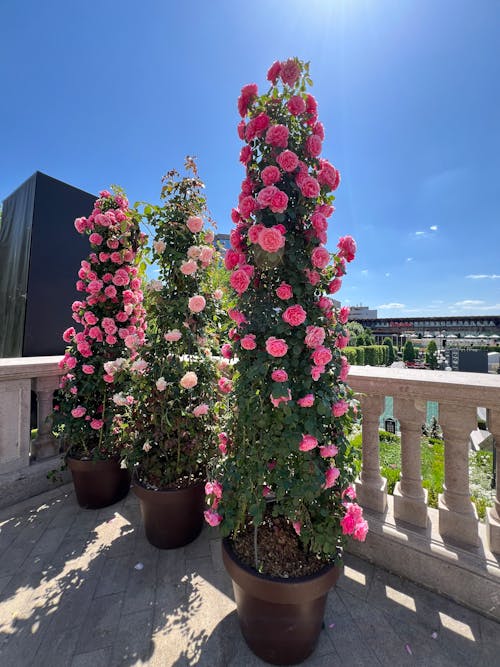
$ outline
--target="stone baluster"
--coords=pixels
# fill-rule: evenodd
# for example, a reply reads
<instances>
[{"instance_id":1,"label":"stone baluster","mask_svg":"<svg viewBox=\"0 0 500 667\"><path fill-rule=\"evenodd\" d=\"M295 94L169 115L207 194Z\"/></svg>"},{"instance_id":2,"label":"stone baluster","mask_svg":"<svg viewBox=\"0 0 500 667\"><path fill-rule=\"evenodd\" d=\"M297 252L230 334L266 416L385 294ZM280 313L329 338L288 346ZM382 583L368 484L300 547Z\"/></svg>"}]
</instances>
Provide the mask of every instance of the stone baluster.
<instances>
[{"instance_id":1,"label":"stone baluster","mask_svg":"<svg viewBox=\"0 0 500 667\"><path fill-rule=\"evenodd\" d=\"M29 466L30 422L31 379L11 379L0 382L0 470L2 474L23 469Z\"/></svg>"},{"instance_id":2,"label":"stone baluster","mask_svg":"<svg viewBox=\"0 0 500 667\"><path fill-rule=\"evenodd\" d=\"M52 434L52 421L50 417L53 406L53 395L59 385L59 380L57 376L52 376L48 377L39 377L34 379L34 390L37 396L37 404L38 408L37 423L38 433L33 445L35 458L39 460L53 456L57 454L59 450L59 444Z\"/></svg>"},{"instance_id":3,"label":"stone baluster","mask_svg":"<svg viewBox=\"0 0 500 667\"><path fill-rule=\"evenodd\" d=\"M379 434L379 418L384 406L384 397L376 395L363 395L360 399L362 414L362 464L360 477L356 483L356 491L359 502L363 507L380 512L384 512L387 506L387 480L380 475Z\"/></svg>"},{"instance_id":4,"label":"stone baluster","mask_svg":"<svg viewBox=\"0 0 500 667\"><path fill-rule=\"evenodd\" d=\"M486 518L487 526L487 532L489 547L492 552L500 555L500 492L499 488L500 480L500 409L489 409L487 413L487 424L488 430L492 433L494 440L494 446L496 449L496 493L493 506L488 509Z\"/></svg>"},{"instance_id":5,"label":"stone baluster","mask_svg":"<svg viewBox=\"0 0 500 667\"><path fill-rule=\"evenodd\" d=\"M467 545L477 546L479 542L478 531L478 517L474 506L470 499L468 460L470 435L477 423L477 416L476 407L472 407L462 404L439 404L439 421L443 431L445 452L445 471L444 492L439 497L439 531L442 536Z\"/></svg>"},{"instance_id":6,"label":"stone baluster","mask_svg":"<svg viewBox=\"0 0 500 667\"><path fill-rule=\"evenodd\" d=\"M421 448L422 426L425 422L426 410L426 402L422 400L417 400L395 397L394 402L394 408L395 416L399 421L401 429L401 480L395 485L394 496L394 514L395 518L423 528L427 526L428 517L427 506L427 493L422 487L421 464Z\"/></svg>"}]
</instances>

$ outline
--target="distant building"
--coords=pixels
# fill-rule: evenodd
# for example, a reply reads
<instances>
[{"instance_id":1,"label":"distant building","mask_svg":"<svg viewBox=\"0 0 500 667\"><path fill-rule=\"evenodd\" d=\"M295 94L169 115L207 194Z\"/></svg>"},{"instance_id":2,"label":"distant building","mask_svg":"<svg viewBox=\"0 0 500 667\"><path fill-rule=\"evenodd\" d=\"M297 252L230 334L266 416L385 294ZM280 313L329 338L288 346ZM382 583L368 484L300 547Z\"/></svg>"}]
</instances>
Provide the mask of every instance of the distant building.
<instances>
[{"instance_id":1,"label":"distant building","mask_svg":"<svg viewBox=\"0 0 500 667\"><path fill-rule=\"evenodd\" d=\"M214 243L217 248L223 247L224 251L226 251L231 248L230 243L230 238L229 234L216 234L214 239Z\"/></svg>"},{"instance_id":2,"label":"distant building","mask_svg":"<svg viewBox=\"0 0 500 667\"><path fill-rule=\"evenodd\" d=\"M370 319L370 320L377 319L378 314L376 309L369 309L367 306L360 305L356 306L350 306L350 319L353 320L360 321Z\"/></svg>"}]
</instances>

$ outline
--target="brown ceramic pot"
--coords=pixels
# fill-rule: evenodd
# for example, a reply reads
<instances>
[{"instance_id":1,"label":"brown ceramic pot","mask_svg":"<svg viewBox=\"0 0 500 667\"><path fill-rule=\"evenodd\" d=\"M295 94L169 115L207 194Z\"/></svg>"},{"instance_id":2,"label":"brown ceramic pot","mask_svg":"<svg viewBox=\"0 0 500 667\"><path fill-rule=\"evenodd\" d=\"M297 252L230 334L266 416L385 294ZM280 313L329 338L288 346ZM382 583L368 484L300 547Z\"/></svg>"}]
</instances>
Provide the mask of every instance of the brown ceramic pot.
<instances>
[{"instance_id":1,"label":"brown ceramic pot","mask_svg":"<svg viewBox=\"0 0 500 667\"><path fill-rule=\"evenodd\" d=\"M171 549L183 546L193 541L201 532L204 520L203 513L205 505L204 481L198 482L186 488L161 490L157 491L148 489L141 485L134 474L132 489L135 494L139 498L143 522L147 539L153 545L161 549Z\"/></svg>"},{"instance_id":2,"label":"brown ceramic pot","mask_svg":"<svg viewBox=\"0 0 500 667\"><path fill-rule=\"evenodd\" d=\"M78 503L82 507L88 509L99 509L114 504L126 496L130 487L130 473L125 469L120 468L120 463L118 459L98 460L100 461L83 460L67 457L67 464L72 474L73 482Z\"/></svg>"},{"instance_id":3,"label":"brown ceramic pot","mask_svg":"<svg viewBox=\"0 0 500 667\"><path fill-rule=\"evenodd\" d=\"M243 636L250 649L261 659L271 664L282 665L298 664L306 659L314 650L322 628L325 605L329 590L334 586L342 569L337 565L328 566L315 575L286 579L282 579L259 574L250 568L239 562L231 547L229 540L225 538L222 544L222 554L225 567L232 579L239 621Z\"/></svg>"}]
</instances>

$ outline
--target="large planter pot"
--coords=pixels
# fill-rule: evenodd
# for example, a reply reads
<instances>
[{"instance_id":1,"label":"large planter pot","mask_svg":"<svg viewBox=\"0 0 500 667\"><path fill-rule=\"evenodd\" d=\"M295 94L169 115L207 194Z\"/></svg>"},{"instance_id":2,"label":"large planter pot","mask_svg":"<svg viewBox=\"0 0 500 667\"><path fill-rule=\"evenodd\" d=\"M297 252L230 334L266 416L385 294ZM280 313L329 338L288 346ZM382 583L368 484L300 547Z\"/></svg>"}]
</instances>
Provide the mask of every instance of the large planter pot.
<instances>
[{"instance_id":1,"label":"large planter pot","mask_svg":"<svg viewBox=\"0 0 500 667\"><path fill-rule=\"evenodd\" d=\"M327 566L317 574L299 578L281 579L260 574L239 562L231 547L229 540L225 538L222 544L222 554L225 567L232 579L239 621L243 636L250 649L261 659L271 664L282 665L298 664L306 659L314 650L322 628L325 605L329 590L334 586L342 569L337 565Z\"/></svg>"},{"instance_id":2,"label":"large planter pot","mask_svg":"<svg viewBox=\"0 0 500 667\"><path fill-rule=\"evenodd\" d=\"M96 461L79 459L68 457L67 464L71 472L78 504L83 508L90 509L99 509L114 504L126 496L130 487L130 473L125 469L120 468L120 463L118 459L112 459Z\"/></svg>"},{"instance_id":3,"label":"large planter pot","mask_svg":"<svg viewBox=\"0 0 500 667\"><path fill-rule=\"evenodd\" d=\"M143 522L147 539L153 545L161 549L171 549L183 546L193 541L201 532L204 519L203 514L205 497L203 480L185 488L161 490L151 490L142 486L134 474L132 490L139 499Z\"/></svg>"}]
</instances>

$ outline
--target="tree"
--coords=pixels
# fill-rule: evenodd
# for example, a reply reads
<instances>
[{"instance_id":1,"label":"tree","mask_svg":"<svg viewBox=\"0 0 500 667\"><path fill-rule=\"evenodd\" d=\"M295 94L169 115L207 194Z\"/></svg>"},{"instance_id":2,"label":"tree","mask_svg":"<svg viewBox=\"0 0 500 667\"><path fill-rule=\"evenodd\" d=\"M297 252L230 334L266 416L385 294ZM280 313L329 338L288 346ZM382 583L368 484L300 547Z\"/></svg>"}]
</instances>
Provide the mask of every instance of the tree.
<instances>
[{"instance_id":1,"label":"tree","mask_svg":"<svg viewBox=\"0 0 500 667\"><path fill-rule=\"evenodd\" d=\"M437 346L435 341L431 340L426 348L425 359L426 364L428 365L430 369L437 369L438 365L438 361Z\"/></svg>"},{"instance_id":2,"label":"tree","mask_svg":"<svg viewBox=\"0 0 500 667\"><path fill-rule=\"evenodd\" d=\"M353 321L347 323L347 328L349 332L350 336L350 346L367 346L375 344L375 340L371 330L365 328L362 324L358 322Z\"/></svg>"},{"instance_id":3,"label":"tree","mask_svg":"<svg viewBox=\"0 0 500 667\"><path fill-rule=\"evenodd\" d=\"M404 346L403 353L403 361L408 362L413 362L415 359L416 354L415 353L415 349L411 341L407 340Z\"/></svg>"},{"instance_id":4,"label":"tree","mask_svg":"<svg viewBox=\"0 0 500 667\"><path fill-rule=\"evenodd\" d=\"M387 365L391 365L395 360L396 357L393 345L392 339L388 337L386 337L383 341L383 345L387 346L388 350Z\"/></svg>"}]
</instances>

